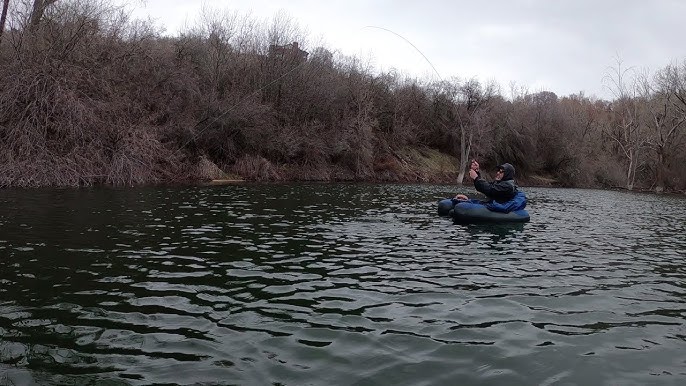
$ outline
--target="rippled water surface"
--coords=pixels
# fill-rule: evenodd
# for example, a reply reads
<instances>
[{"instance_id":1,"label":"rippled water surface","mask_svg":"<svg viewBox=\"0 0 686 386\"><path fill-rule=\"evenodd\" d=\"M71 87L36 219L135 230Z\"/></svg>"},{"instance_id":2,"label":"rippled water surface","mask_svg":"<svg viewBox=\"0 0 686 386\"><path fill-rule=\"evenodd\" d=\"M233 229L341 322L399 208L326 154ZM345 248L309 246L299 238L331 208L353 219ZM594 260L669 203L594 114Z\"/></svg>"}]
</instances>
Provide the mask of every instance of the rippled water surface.
<instances>
[{"instance_id":1,"label":"rippled water surface","mask_svg":"<svg viewBox=\"0 0 686 386\"><path fill-rule=\"evenodd\" d=\"M486 384L491 385L611 385L686 384L686 202L685 198L588 190L526 189L532 221L521 226L462 226L436 215L436 201L455 193L452 187L423 185L310 184L74 190L0 190L0 384L61 384L418 385Z\"/></svg>"}]
</instances>

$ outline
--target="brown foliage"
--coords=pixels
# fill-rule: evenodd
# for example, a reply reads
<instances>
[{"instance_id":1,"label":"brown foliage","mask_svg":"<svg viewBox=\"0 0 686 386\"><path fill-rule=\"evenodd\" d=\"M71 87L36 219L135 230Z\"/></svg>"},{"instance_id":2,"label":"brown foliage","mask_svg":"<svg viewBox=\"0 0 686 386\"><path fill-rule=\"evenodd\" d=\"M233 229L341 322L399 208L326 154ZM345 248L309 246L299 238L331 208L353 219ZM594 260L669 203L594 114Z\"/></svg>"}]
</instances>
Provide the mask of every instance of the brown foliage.
<instances>
[{"instance_id":1,"label":"brown foliage","mask_svg":"<svg viewBox=\"0 0 686 386\"><path fill-rule=\"evenodd\" d=\"M233 172L247 179L257 181L270 181L279 180L280 177L276 169L272 163L263 157L255 155L245 155L236 161L235 165L233 167Z\"/></svg>"},{"instance_id":2,"label":"brown foliage","mask_svg":"<svg viewBox=\"0 0 686 386\"><path fill-rule=\"evenodd\" d=\"M507 100L497 93L497 87L473 80L428 84L393 73L375 74L355 58L338 57L324 47L308 48L305 37L291 21L280 15L264 30L256 20L236 14L206 11L198 25L175 37L165 37L147 23L128 20L126 13L103 0L35 0L39 17L32 17L32 6L9 18L16 21L0 44L0 186L73 186L99 184L131 185L205 178L208 163L252 180L326 180L453 181L455 173L446 174L443 167L421 172L420 160L401 155L407 149L437 150L455 157L477 157L485 169L505 161L514 164L523 180L555 181L564 186L625 185L628 176L644 187L663 186L667 189L685 189L686 165L681 147L686 141L683 125L686 115L686 66L670 66L655 81L647 80L640 95L625 95L610 103L576 95L560 98L551 92L521 93Z\"/></svg>"}]
</instances>

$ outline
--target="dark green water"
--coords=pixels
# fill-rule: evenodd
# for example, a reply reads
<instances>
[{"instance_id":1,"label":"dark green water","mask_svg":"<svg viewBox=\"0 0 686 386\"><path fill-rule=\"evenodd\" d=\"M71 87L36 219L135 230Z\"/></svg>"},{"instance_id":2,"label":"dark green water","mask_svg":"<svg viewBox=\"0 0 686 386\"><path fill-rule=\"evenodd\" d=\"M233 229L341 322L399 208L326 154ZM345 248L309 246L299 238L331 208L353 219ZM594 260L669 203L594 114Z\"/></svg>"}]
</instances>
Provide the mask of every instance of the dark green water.
<instances>
[{"instance_id":1,"label":"dark green water","mask_svg":"<svg viewBox=\"0 0 686 386\"><path fill-rule=\"evenodd\" d=\"M64 384L423 385L686 385L686 200L682 198L586 190L527 189L532 223L516 226L462 226L435 215L436 201L456 192L449 187L422 185L311 185L69 190L0 190L0 384Z\"/></svg>"}]
</instances>

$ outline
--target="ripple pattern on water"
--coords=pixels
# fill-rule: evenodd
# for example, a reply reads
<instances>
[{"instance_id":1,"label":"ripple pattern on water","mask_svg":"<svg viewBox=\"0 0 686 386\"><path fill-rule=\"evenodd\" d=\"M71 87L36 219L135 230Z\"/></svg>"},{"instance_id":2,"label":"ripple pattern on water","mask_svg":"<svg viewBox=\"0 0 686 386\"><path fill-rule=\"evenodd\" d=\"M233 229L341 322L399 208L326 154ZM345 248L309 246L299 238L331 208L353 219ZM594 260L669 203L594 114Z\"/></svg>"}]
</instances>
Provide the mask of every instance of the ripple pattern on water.
<instances>
[{"instance_id":1,"label":"ripple pattern on water","mask_svg":"<svg viewBox=\"0 0 686 386\"><path fill-rule=\"evenodd\" d=\"M51 384L328 384L350 385L523 384L680 384L686 382L686 261L686 202L683 198L588 190L527 189L532 222L525 224L492 226L460 226L434 214L437 200L455 193L445 186L413 185L311 184L307 185L251 185L210 187L70 190L1 191L0 200L0 382Z\"/></svg>"}]
</instances>

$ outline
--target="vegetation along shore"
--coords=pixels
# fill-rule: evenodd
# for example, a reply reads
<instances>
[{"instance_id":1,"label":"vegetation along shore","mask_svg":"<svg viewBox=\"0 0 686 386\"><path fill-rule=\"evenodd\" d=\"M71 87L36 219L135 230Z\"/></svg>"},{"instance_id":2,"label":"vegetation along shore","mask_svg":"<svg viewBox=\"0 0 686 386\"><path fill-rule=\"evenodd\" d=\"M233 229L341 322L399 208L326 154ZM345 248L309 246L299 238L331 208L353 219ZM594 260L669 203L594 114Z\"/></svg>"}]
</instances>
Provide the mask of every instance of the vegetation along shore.
<instances>
[{"instance_id":1,"label":"vegetation along shore","mask_svg":"<svg viewBox=\"0 0 686 386\"><path fill-rule=\"evenodd\" d=\"M67 0L3 0L0 24L0 187L120 185L197 182L210 180L446 182L462 181L470 159L477 158L486 169L504 161L516 165L520 184L578 187L621 187L626 189L681 192L686 190L686 64L682 60L648 74L627 69L619 60L608 70L607 83L616 97L605 101L581 94L561 96L549 91L529 92L527 88L486 83L462 73L440 80L417 79L395 72L376 73L358 58L338 55L334 49L312 44L297 24L282 15L265 22L233 12L205 12L195 24L170 37L150 23L131 19L126 10L105 1Z\"/></svg>"}]
</instances>

